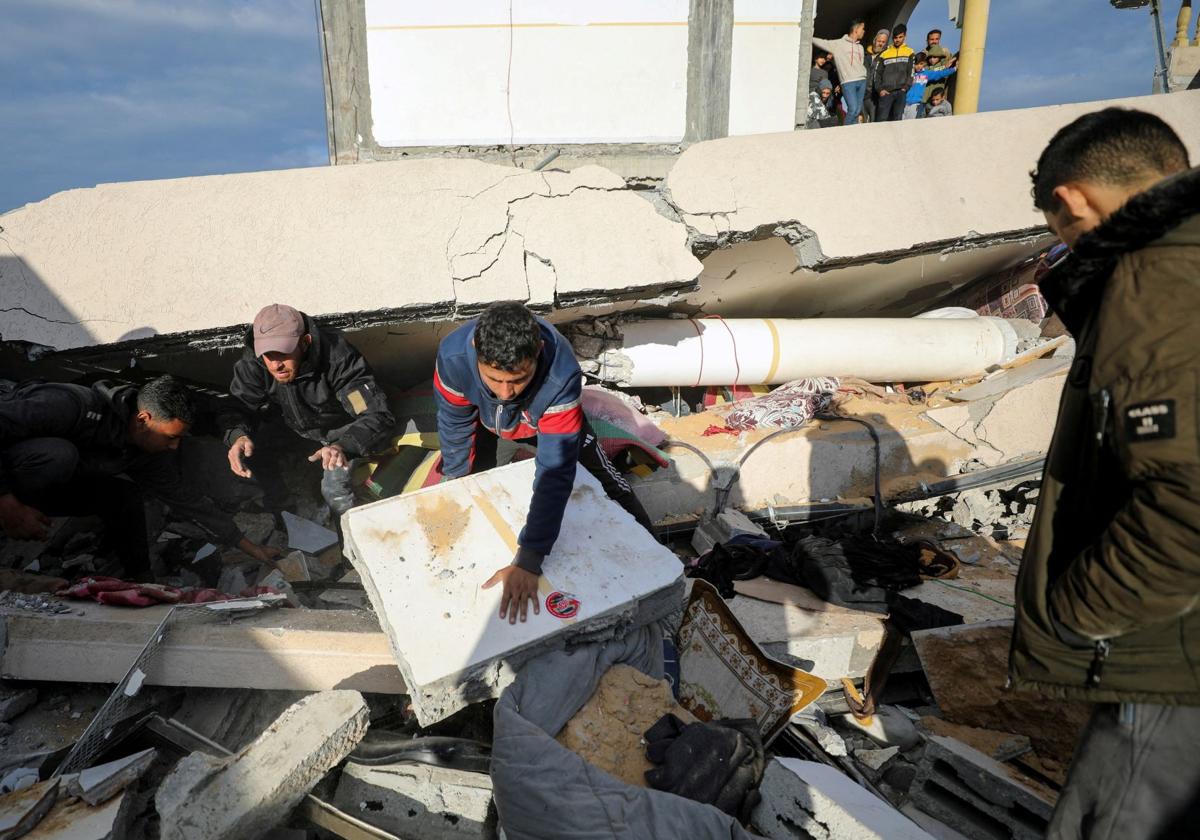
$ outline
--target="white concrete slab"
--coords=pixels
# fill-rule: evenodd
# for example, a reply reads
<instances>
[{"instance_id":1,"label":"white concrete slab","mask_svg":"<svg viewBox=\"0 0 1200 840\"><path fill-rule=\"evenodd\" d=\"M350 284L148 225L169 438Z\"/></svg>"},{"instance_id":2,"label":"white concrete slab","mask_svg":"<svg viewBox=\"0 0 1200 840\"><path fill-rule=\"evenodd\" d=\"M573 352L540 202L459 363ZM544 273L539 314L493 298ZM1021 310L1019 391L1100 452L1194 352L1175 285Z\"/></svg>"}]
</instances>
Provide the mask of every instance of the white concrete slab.
<instances>
[{"instance_id":1,"label":"white concrete slab","mask_svg":"<svg viewBox=\"0 0 1200 840\"><path fill-rule=\"evenodd\" d=\"M776 758L767 766L760 792L763 798L752 814L752 826L767 837L784 839L807 836L823 840L932 840L932 836L886 802L855 783L848 777L827 765L790 758ZM797 834L797 827L807 834Z\"/></svg>"},{"instance_id":2,"label":"white concrete slab","mask_svg":"<svg viewBox=\"0 0 1200 840\"><path fill-rule=\"evenodd\" d=\"M542 612L514 625L498 618L500 588L480 589L495 570L511 562L531 499L535 463L530 460L354 509L342 519L347 554L359 572L410 689L417 718L427 725L470 703L496 696L522 662L541 650L566 643L570 637L617 632L652 621L681 608L683 568L676 557L636 523L632 516L606 497L598 481L580 468L556 546L545 562L539 596ZM578 601L576 613L556 618L546 606L553 593L563 593Z\"/></svg>"}]
</instances>

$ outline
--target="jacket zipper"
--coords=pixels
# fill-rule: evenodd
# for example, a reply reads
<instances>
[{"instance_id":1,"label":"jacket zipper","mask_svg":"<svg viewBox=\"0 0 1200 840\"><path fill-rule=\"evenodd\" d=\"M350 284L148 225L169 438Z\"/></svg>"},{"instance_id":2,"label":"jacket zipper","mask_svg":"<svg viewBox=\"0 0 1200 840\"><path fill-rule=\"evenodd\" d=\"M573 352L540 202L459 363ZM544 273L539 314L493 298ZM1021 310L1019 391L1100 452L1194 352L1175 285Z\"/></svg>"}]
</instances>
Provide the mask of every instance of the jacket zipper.
<instances>
[{"instance_id":1,"label":"jacket zipper","mask_svg":"<svg viewBox=\"0 0 1200 840\"><path fill-rule=\"evenodd\" d=\"M1106 639L1102 639L1095 642L1093 658L1087 676L1087 685L1091 687L1099 686L1105 662L1111 649L1111 642Z\"/></svg>"},{"instance_id":2,"label":"jacket zipper","mask_svg":"<svg viewBox=\"0 0 1200 840\"><path fill-rule=\"evenodd\" d=\"M1096 435L1096 441L1098 445L1102 445L1107 431L1107 427L1109 416L1109 411L1111 404L1111 394L1108 389L1102 389L1098 395L1098 403L1095 407L1096 414L1095 421L1097 430Z\"/></svg>"},{"instance_id":3,"label":"jacket zipper","mask_svg":"<svg viewBox=\"0 0 1200 840\"><path fill-rule=\"evenodd\" d=\"M502 406L497 403L495 418L495 430L497 437L502 437L501 428L501 424Z\"/></svg>"}]
</instances>

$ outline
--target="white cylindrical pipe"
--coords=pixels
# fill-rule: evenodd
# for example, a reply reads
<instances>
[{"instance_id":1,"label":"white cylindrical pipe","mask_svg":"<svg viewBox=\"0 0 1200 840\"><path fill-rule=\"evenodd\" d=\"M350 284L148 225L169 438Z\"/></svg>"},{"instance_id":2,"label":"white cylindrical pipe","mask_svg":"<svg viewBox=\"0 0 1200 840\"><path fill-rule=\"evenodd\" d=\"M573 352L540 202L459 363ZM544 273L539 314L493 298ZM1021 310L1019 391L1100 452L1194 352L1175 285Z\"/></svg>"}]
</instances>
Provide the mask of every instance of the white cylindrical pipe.
<instances>
[{"instance_id":1,"label":"white cylindrical pipe","mask_svg":"<svg viewBox=\"0 0 1200 840\"><path fill-rule=\"evenodd\" d=\"M622 325L623 347L604 351L598 360L600 378L630 387L754 384L778 384L810 376L852 376L875 382L915 382L949 380L978 374L1015 356L1018 334L1001 318L979 317L956 319L885 318L749 319L666 319L629 322Z\"/></svg>"}]
</instances>

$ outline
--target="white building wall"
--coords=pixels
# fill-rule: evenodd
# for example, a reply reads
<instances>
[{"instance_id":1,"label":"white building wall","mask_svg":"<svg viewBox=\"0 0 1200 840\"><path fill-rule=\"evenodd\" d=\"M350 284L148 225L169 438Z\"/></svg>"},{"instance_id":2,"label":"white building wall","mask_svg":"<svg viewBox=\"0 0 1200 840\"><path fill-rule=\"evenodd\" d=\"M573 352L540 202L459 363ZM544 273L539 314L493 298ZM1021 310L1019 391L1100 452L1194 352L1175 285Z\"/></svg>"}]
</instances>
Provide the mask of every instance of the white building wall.
<instances>
[{"instance_id":1,"label":"white building wall","mask_svg":"<svg viewBox=\"0 0 1200 840\"><path fill-rule=\"evenodd\" d=\"M603 4L578 0L512 0L512 26L507 0L471 0L441 4L422 4L404 0L366 0L367 47L375 141L382 147L551 143L680 142L685 130L689 0L607 0ZM733 135L792 129L799 44L799 3L786 0L740 0L736 3L729 130Z\"/></svg>"},{"instance_id":2,"label":"white building wall","mask_svg":"<svg viewBox=\"0 0 1200 840\"><path fill-rule=\"evenodd\" d=\"M736 0L734 22L729 120L730 136L794 130L800 40L801 3L796 0Z\"/></svg>"}]
</instances>

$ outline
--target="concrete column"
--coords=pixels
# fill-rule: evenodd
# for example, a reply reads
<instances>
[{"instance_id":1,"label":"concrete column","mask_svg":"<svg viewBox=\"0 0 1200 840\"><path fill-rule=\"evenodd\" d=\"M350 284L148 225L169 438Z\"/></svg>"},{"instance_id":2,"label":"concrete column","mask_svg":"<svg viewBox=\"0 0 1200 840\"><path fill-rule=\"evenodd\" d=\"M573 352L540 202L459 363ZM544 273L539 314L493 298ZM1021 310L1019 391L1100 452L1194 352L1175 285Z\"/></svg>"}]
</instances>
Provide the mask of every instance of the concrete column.
<instances>
[{"instance_id":1,"label":"concrete column","mask_svg":"<svg viewBox=\"0 0 1200 840\"><path fill-rule=\"evenodd\" d=\"M990 0L964 0L962 35L958 64L956 97L953 104L955 113L961 114L978 112L979 97L986 42Z\"/></svg>"},{"instance_id":2,"label":"concrete column","mask_svg":"<svg viewBox=\"0 0 1200 840\"><path fill-rule=\"evenodd\" d=\"M812 43L816 5L816 0L802 0L801 36L797 80L797 89L794 125L802 128L806 121L809 98L809 88L812 65Z\"/></svg>"},{"instance_id":3,"label":"concrete column","mask_svg":"<svg viewBox=\"0 0 1200 840\"><path fill-rule=\"evenodd\" d=\"M373 148L369 78L367 66L365 0L319 0L318 4L323 72L326 84L326 103L327 127L331 164L357 163L364 159L363 150Z\"/></svg>"},{"instance_id":4,"label":"concrete column","mask_svg":"<svg viewBox=\"0 0 1200 840\"><path fill-rule=\"evenodd\" d=\"M691 0L688 27L688 59L685 142L692 142L728 136L734 9L733 0Z\"/></svg>"}]
</instances>

